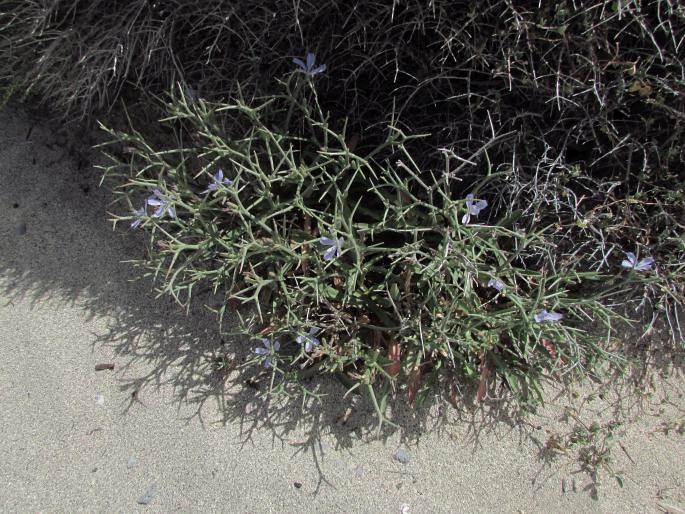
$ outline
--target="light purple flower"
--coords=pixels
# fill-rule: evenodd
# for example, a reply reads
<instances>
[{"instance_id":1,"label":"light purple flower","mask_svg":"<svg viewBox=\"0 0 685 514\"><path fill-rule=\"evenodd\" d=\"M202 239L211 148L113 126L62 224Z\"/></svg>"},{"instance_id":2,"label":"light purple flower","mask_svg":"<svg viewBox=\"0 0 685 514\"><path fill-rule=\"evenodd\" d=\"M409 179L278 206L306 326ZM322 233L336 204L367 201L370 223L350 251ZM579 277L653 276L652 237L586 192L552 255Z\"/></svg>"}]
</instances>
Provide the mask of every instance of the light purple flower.
<instances>
[{"instance_id":1,"label":"light purple flower","mask_svg":"<svg viewBox=\"0 0 685 514\"><path fill-rule=\"evenodd\" d=\"M623 268L628 269L634 269L637 271L650 271L655 260L651 257L647 257L643 259L638 262L636 256L633 252L626 252L627 259L623 260L621 264Z\"/></svg>"},{"instance_id":2,"label":"light purple flower","mask_svg":"<svg viewBox=\"0 0 685 514\"><path fill-rule=\"evenodd\" d=\"M326 64L322 64L318 66L315 65L316 57L314 53L307 53L306 58L306 63L302 60L298 58L293 58L293 63L297 65L300 71L311 76L313 76L322 73L326 70Z\"/></svg>"},{"instance_id":3,"label":"light purple flower","mask_svg":"<svg viewBox=\"0 0 685 514\"><path fill-rule=\"evenodd\" d=\"M485 200L479 200L474 203L474 195L469 193L466 197L466 203L467 211L462 218L462 224L467 224L471 221L471 216L476 216L484 209L488 206L488 202Z\"/></svg>"},{"instance_id":4,"label":"light purple flower","mask_svg":"<svg viewBox=\"0 0 685 514\"><path fill-rule=\"evenodd\" d=\"M280 342L277 340L272 342L267 338L261 338L260 341L262 343L262 347L254 348L254 353L261 356L266 356L264 359L264 367L269 369L273 365L275 358L275 354L280 348Z\"/></svg>"},{"instance_id":5,"label":"light purple flower","mask_svg":"<svg viewBox=\"0 0 685 514\"><path fill-rule=\"evenodd\" d=\"M307 334L296 336L296 342L301 345L304 345L305 352L310 352L317 346L321 344L319 339L315 336L322 330L317 327L312 327Z\"/></svg>"},{"instance_id":6,"label":"light purple flower","mask_svg":"<svg viewBox=\"0 0 685 514\"><path fill-rule=\"evenodd\" d=\"M165 212L172 218L176 217L175 216L175 211L171 200L163 195L158 189L154 189L152 195L147 199L146 204L157 208L153 211L152 217L157 218L161 218Z\"/></svg>"},{"instance_id":7,"label":"light purple flower","mask_svg":"<svg viewBox=\"0 0 685 514\"><path fill-rule=\"evenodd\" d=\"M558 321L563 318L563 314L550 311L544 309L534 316L534 318L537 323L541 323L547 321Z\"/></svg>"},{"instance_id":8,"label":"light purple flower","mask_svg":"<svg viewBox=\"0 0 685 514\"><path fill-rule=\"evenodd\" d=\"M336 257L341 257L342 249L344 242L343 238L336 238L332 232L331 234L331 238L325 236L320 238L320 244L328 247L325 251L323 256L324 260L329 261Z\"/></svg>"},{"instance_id":9,"label":"light purple flower","mask_svg":"<svg viewBox=\"0 0 685 514\"><path fill-rule=\"evenodd\" d=\"M233 181L224 177L223 169L219 168L213 177L213 181L207 186L209 187L200 194L208 193L212 191L216 191L219 187L223 185L230 186L233 184Z\"/></svg>"},{"instance_id":10,"label":"light purple flower","mask_svg":"<svg viewBox=\"0 0 685 514\"><path fill-rule=\"evenodd\" d=\"M146 207L145 205L139 209L136 209L134 212L136 216L136 220L135 218L130 224L131 229L136 229L139 227L143 220L142 218L147 214L146 211Z\"/></svg>"},{"instance_id":11,"label":"light purple flower","mask_svg":"<svg viewBox=\"0 0 685 514\"><path fill-rule=\"evenodd\" d=\"M488 283L488 287L491 287L495 289L500 292L504 291L505 286L503 282L498 279L494 278L491 278Z\"/></svg>"}]
</instances>

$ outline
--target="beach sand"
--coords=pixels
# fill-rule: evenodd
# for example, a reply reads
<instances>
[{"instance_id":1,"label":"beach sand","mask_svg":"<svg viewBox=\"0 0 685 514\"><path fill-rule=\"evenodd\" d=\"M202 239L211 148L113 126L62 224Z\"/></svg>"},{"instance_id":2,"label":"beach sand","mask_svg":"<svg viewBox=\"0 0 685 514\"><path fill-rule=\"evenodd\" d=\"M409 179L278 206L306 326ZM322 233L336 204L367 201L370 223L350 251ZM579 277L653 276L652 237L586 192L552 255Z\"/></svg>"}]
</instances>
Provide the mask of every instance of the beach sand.
<instances>
[{"instance_id":1,"label":"beach sand","mask_svg":"<svg viewBox=\"0 0 685 514\"><path fill-rule=\"evenodd\" d=\"M536 415L514 420L494 408L467 410L435 404L431 409L415 412L398 400L400 430L385 426L377 438L373 410L363 402L354 402L337 381L322 379L312 384L328 397L322 404L311 399L303 411L301 401L264 402L254 387L265 388L266 377L246 384L250 371L234 368L249 351L249 342L231 341L223 346L213 315L198 307L187 313L165 297L157 298L149 279L135 280L140 274L128 261L145 256L144 238L123 226L114 231L108 217L112 193L98 186L100 174L66 152L65 142L38 118L15 106L0 111L0 322L0 511L5 512L412 512L685 512L685 446L677 425L685 420L684 380L655 370L653 384L630 394L610 388L598 396L588 386L575 398L548 392L549 404ZM621 421L618 442L610 442L613 469L623 472L624 488L603 471L596 500L592 498L593 478L581 470L576 448L554 451L554 436L567 437L575 425ZM216 361L224 355L228 371L217 370ZM410 461L399 463L396 450L402 449ZM114 364L114 370L94 370L101 363Z\"/></svg>"}]
</instances>

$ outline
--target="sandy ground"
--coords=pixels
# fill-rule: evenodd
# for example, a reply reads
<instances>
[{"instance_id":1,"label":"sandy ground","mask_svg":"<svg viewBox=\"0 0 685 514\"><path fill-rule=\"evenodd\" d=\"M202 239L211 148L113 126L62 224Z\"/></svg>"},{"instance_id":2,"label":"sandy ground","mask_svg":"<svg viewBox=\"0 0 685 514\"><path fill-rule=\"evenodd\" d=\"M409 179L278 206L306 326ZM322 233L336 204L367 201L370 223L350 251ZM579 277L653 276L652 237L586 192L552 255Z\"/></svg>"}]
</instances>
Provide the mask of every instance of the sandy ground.
<instances>
[{"instance_id":1,"label":"sandy ground","mask_svg":"<svg viewBox=\"0 0 685 514\"><path fill-rule=\"evenodd\" d=\"M64 143L40 122L21 110L6 107L0 114L0 426L0 511L11 512L149 511L154 512L614 512L685 512L685 447L676 425L684 420L683 378L656 379L655 387L627 397L610 392L553 400L543 412L520 423L493 409L474 412L442 407L400 416L401 430L385 427L378 438L369 406L342 398L344 390L339 384L322 380L316 385L328 398L323 406L312 402L302 411L300 399L278 404L265 403L233 367L247 347L234 342L223 347L212 316L199 309L186 314L166 299L156 299L149 281L134 281L138 273L125 261L143 257L142 238L122 230L113 231L107 219L109 193L97 187L99 174L80 167L64 150ZM592 498L593 477L581 471L576 451L544 451L546 443L573 430L575 412L583 423L630 418L620 429L620 445L613 443L613 468L623 472L624 488L603 472L597 500ZM217 371L213 360L227 354L228 372ZM399 447L407 453L409 463L399 463L394 457ZM115 370L94 371L97 363L114 363Z\"/></svg>"}]
</instances>

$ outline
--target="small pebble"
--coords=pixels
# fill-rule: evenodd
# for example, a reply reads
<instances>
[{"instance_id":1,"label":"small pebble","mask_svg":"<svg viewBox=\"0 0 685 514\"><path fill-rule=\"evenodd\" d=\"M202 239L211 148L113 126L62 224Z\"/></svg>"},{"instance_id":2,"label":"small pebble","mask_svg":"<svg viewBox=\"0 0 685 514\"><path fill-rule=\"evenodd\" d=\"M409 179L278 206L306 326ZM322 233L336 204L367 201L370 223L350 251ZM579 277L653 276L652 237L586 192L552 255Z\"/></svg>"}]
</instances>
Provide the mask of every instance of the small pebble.
<instances>
[{"instance_id":1,"label":"small pebble","mask_svg":"<svg viewBox=\"0 0 685 514\"><path fill-rule=\"evenodd\" d=\"M408 504L401 504L400 509L400 514L410 514L410 505Z\"/></svg>"},{"instance_id":2,"label":"small pebble","mask_svg":"<svg viewBox=\"0 0 685 514\"><path fill-rule=\"evenodd\" d=\"M297 481L293 483L293 484L296 489L300 489L302 487L302 483Z\"/></svg>"},{"instance_id":3,"label":"small pebble","mask_svg":"<svg viewBox=\"0 0 685 514\"><path fill-rule=\"evenodd\" d=\"M103 395L102 394L98 394L97 396L96 394L96 404L99 405L104 405L105 401L105 399Z\"/></svg>"},{"instance_id":4,"label":"small pebble","mask_svg":"<svg viewBox=\"0 0 685 514\"><path fill-rule=\"evenodd\" d=\"M26 234L27 230L27 226L26 223L20 223L17 227L16 231L18 235L22 235Z\"/></svg>"},{"instance_id":5,"label":"small pebble","mask_svg":"<svg viewBox=\"0 0 685 514\"><path fill-rule=\"evenodd\" d=\"M404 449L403 448L399 448L395 453L393 456L395 460L403 464L408 464L410 461L410 456L408 452Z\"/></svg>"},{"instance_id":6,"label":"small pebble","mask_svg":"<svg viewBox=\"0 0 685 514\"><path fill-rule=\"evenodd\" d=\"M133 468L138 464L138 460L136 456L135 455L131 455L128 459L127 464L127 469L129 469L129 470Z\"/></svg>"},{"instance_id":7,"label":"small pebble","mask_svg":"<svg viewBox=\"0 0 685 514\"><path fill-rule=\"evenodd\" d=\"M12 204L12 207L15 209L19 208L19 203L16 202Z\"/></svg>"},{"instance_id":8,"label":"small pebble","mask_svg":"<svg viewBox=\"0 0 685 514\"><path fill-rule=\"evenodd\" d=\"M146 505L150 503L156 495L157 489L157 484L153 483L143 495L138 498L137 503L142 505Z\"/></svg>"}]
</instances>

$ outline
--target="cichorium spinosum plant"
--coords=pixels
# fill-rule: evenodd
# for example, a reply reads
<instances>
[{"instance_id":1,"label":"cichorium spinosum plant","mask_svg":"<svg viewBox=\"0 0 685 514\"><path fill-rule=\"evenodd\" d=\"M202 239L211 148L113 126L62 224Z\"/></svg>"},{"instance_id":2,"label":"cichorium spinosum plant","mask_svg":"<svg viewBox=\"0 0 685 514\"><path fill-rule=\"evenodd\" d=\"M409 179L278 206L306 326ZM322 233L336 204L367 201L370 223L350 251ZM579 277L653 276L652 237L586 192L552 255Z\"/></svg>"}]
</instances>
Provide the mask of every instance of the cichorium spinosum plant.
<instances>
[{"instance_id":1,"label":"cichorium spinosum plant","mask_svg":"<svg viewBox=\"0 0 685 514\"><path fill-rule=\"evenodd\" d=\"M158 280L160 290L186 305L201 286L223 295L219 318L236 302L253 308L242 311L240 333L254 356L250 364L262 363L273 376L273 391L313 373L331 373L370 393L382 419L387 397L406 386L412 399L436 386L463 381L479 384L478 397L497 393L497 383L524 399L541 399L539 382L546 375L583 372L609 355L609 348L584 328L596 321L608 330L619 316L609 306L614 297L629 286L629 280L648 280L647 274L623 273L619 265L608 271L581 269L555 259L553 245L544 236L550 225L526 231L490 197L503 179L500 173L485 174L479 181L462 181L445 169L420 169L407 148L407 142L420 137L388 124L383 143L363 153L354 153L345 121L330 120L318 100L313 74L293 72L280 83L281 95L216 103L186 98L180 86L166 106L167 114L160 124L175 135L168 147L152 148L139 132L123 133L110 130L112 163L104 171L125 177L119 192L131 214L116 217L149 235L153 252L144 264ZM115 143L126 144L127 157L124 161ZM643 260L637 268L648 271ZM535 247L535 259L527 250Z\"/></svg>"}]
</instances>

